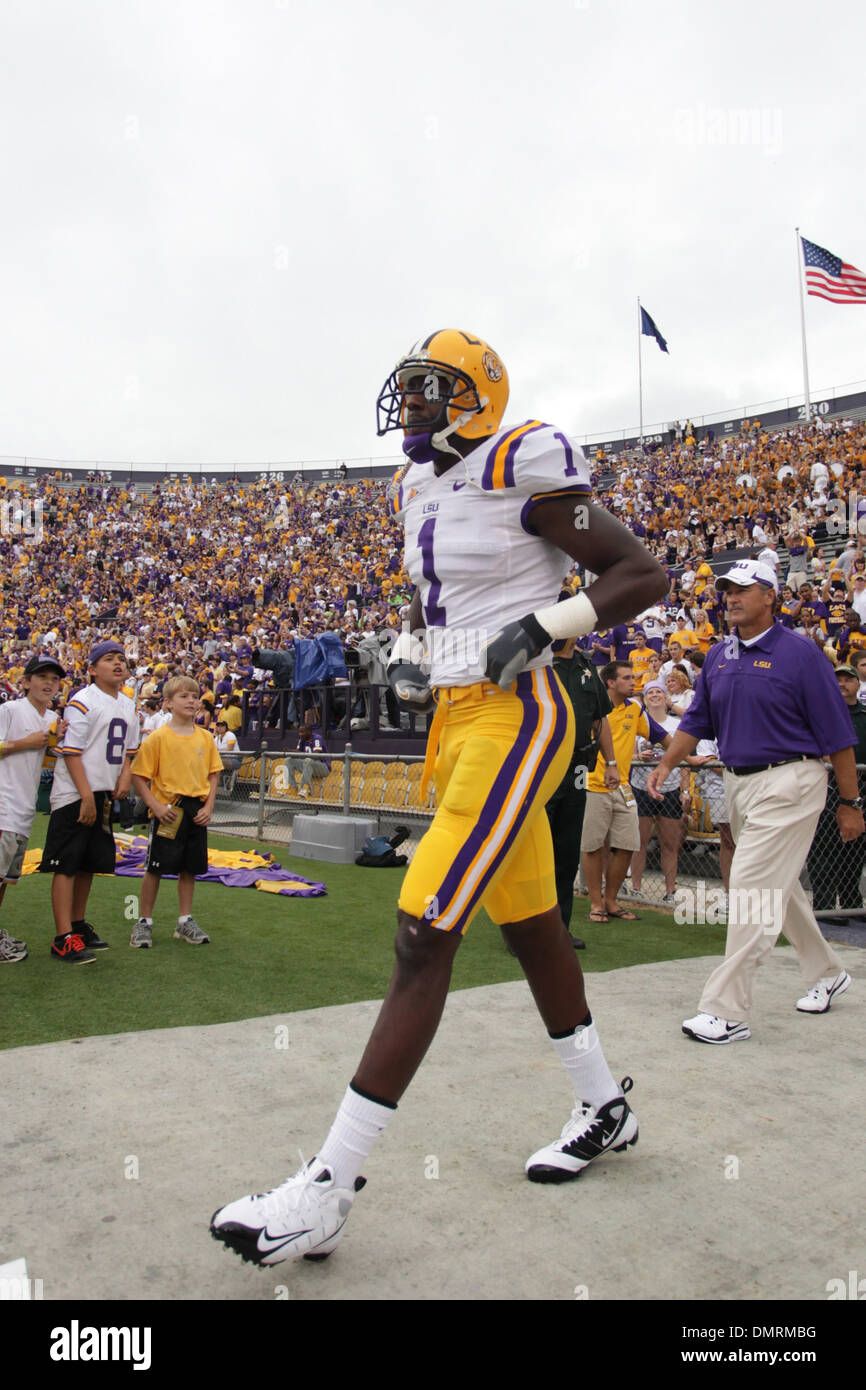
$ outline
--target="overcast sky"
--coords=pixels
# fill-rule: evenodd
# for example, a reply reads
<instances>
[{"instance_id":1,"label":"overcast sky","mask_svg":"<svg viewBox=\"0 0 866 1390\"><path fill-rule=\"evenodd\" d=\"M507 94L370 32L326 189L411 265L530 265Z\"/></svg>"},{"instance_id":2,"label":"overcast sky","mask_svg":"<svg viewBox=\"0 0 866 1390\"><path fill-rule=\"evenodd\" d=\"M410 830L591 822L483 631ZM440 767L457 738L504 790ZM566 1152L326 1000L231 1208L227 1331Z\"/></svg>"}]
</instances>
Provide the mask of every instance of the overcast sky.
<instances>
[{"instance_id":1,"label":"overcast sky","mask_svg":"<svg viewBox=\"0 0 866 1390\"><path fill-rule=\"evenodd\" d=\"M800 0L534 0L437 0L434 5L354 0L5 0L0 7L3 215L0 455L181 464L346 459L399 453L397 436L375 437L375 396L398 356L436 327L457 326L487 338L507 363L513 388L507 419L542 418L578 435L637 424L637 295L669 341L669 357L644 338L644 422L759 403L803 389L794 228L866 271L862 70L866 23L861 0L828 0L816 9ZM866 308L806 299L812 387L866 379Z\"/></svg>"}]
</instances>

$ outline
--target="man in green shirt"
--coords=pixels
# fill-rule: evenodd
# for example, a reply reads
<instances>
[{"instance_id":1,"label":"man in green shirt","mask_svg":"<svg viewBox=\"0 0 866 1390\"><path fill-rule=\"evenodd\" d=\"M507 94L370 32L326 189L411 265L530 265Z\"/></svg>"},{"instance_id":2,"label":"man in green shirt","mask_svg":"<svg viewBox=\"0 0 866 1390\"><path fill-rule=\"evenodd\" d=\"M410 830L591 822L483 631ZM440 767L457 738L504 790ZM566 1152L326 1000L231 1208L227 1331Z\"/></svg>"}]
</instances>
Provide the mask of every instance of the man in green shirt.
<instances>
[{"instance_id":1,"label":"man in green shirt","mask_svg":"<svg viewBox=\"0 0 866 1390\"><path fill-rule=\"evenodd\" d=\"M566 642L554 659L554 669L569 697L575 713L575 746L571 766L546 807L553 840L557 897L565 928L569 930L573 907L574 884L579 866L582 829L586 804L586 781L588 769L595 766L600 746L606 763L614 762L612 739L606 717L612 707L610 699L593 663L584 652L577 650L573 639ZM586 942L568 932L576 949L584 948ZM617 787L619 779L614 764L608 771Z\"/></svg>"},{"instance_id":2,"label":"man in green shirt","mask_svg":"<svg viewBox=\"0 0 866 1390\"><path fill-rule=\"evenodd\" d=\"M835 911L837 893L840 908L862 911L863 901L859 885L866 857L866 835L845 843L839 836L835 813L840 800L835 777L829 777L825 807L820 816L807 860L808 872L813 894L813 911ZM860 679L851 665L838 665L835 670L840 691L846 703L858 743L854 750L858 771L859 795L866 793L866 775L860 766L866 764L866 709L858 699Z\"/></svg>"}]
</instances>

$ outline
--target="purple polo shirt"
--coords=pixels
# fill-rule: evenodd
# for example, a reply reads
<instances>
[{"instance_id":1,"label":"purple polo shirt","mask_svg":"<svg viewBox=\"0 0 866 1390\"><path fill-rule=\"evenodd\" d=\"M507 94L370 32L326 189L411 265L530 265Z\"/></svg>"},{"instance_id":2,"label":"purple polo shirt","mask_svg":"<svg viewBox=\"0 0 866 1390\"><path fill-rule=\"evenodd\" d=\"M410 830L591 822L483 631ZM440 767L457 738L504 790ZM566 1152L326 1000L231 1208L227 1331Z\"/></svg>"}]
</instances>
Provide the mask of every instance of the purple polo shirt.
<instances>
[{"instance_id":1,"label":"purple polo shirt","mask_svg":"<svg viewBox=\"0 0 866 1390\"><path fill-rule=\"evenodd\" d=\"M849 715L830 662L813 644L777 623L752 646L738 645L734 653L727 638L710 649L695 687L695 698L680 722L679 730L697 739L717 739L721 761L728 766L753 766L780 761L801 754L817 758L856 745Z\"/></svg>"}]
</instances>

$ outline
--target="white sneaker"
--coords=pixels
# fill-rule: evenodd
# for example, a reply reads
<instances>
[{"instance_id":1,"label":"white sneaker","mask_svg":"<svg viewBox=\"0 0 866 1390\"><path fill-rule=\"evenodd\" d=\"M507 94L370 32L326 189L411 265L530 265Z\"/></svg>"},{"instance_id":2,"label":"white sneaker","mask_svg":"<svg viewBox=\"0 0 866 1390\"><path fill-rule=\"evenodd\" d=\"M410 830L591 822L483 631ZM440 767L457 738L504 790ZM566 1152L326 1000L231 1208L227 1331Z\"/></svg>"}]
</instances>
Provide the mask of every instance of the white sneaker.
<instances>
[{"instance_id":1,"label":"white sneaker","mask_svg":"<svg viewBox=\"0 0 866 1390\"><path fill-rule=\"evenodd\" d=\"M242 1198L214 1212L210 1226L212 1235L240 1255L244 1261L268 1266L303 1257L312 1260L324 1260L337 1246L357 1192L366 1184L366 1178L357 1178L354 1191L336 1187L331 1170L314 1158L294 1176L272 1191Z\"/></svg>"},{"instance_id":2,"label":"white sneaker","mask_svg":"<svg viewBox=\"0 0 866 1390\"><path fill-rule=\"evenodd\" d=\"M621 1152L638 1141L638 1122L624 1095L633 1088L631 1077L625 1077L621 1084L623 1093L597 1109L584 1100L576 1105L558 1140L538 1151L527 1161L525 1171L531 1181L542 1183L558 1183L574 1179L594 1160L608 1151Z\"/></svg>"},{"instance_id":3,"label":"white sneaker","mask_svg":"<svg viewBox=\"0 0 866 1390\"><path fill-rule=\"evenodd\" d=\"M850 987L852 980L848 972L843 970L835 977L821 979L801 998L797 1002L796 1007L798 1011L814 1013L824 1013L828 1011L835 996L843 993Z\"/></svg>"},{"instance_id":4,"label":"white sneaker","mask_svg":"<svg viewBox=\"0 0 866 1390\"><path fill-rule=\"evenodd\" d=\"M4 930L0 930L0 963L16 963L28 957L28 949L26 944L12 937Z\"/></svg>"},{"instance_id":5,"label":"white sneaker","mask_svg":"<svg viewBox=\"0 0 866 1390\"><path fill-rule=\"evenodd\" d=\"M152 922L148 922L142 918L138 918L132 930L129 942L130 947L140 949L150 949L153 945L152 935L153 931Z\"/></svg>"},{"instance_id":6,"label":"white sneaker","mask_svg":"<svg viewBox=\"0 0 866 1390\"><path fill-rule=\"evenodd\" d=\"M197 945L208 944L210 940L209 936L202 930L194 918L190 916L184 923L179 921L173 934L174 938L185 941L189 944Z\"/></svg>"},{"instance_id":7,"label":"white sneaker","mask_svg":"<svg viewBox=\"0 0 866 1390\"><path fill-rule=\"evenodd\" d=\"M748 1024L744 1022L732 1022L707 1013L699 1013L692 1018L685 1020L682 1025L682 1032L699 1042L721 1045L751 1038L751 1033Z\"/></svg>"}]
</instances>

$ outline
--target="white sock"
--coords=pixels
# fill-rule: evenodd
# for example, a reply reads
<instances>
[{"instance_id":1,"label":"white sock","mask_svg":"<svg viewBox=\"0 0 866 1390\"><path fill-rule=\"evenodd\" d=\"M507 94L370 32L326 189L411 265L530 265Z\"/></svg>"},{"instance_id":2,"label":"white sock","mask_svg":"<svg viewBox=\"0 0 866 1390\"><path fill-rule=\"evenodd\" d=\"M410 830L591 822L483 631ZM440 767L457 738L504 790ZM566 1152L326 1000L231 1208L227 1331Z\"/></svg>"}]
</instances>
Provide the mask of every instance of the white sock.
<instances>
[{"instance_id":1,"label":"white sock","mask_svg":"<svg viewBox=\"0 0 866 1390\"><path fill-rule=\"evenodd\" d=\"M191 913L178 917L178 925L182 925L189 921L191 917Z\"/></svg>"},{"instance_id":2,"label":"white sock","mask_svg":"<svg viewBox=\"0 0 866 1390\"><path fill-rule=\"evenodd\" d=\"M152 918L147 916L141 916L139 920L143 923L147 924L152 926Z\"/></svg>"},{"instance_id":3,"label":"white sock","mask_svg":"<svg viewBox=\"0 0 866 1390\"><path fill-rule=\"evenodd\" d=\"M368 1099L357 1092L349 1085L325 1142L318 1151L317 1158L334 1172L337 1186L352 1189L376 1140L384 1131L397 1109Z\"/></svg>"},{"instance_id":4,"label":"white sock","mask_svg":"<svg viewBox=\"0 0 866 1390\"><path fill-rule=\"evenodd\" d=\"M588 1102L597 1108L621 1094L621 1088L614 1079L605 1059L595 1023L591 1022L588 1026L578 1026L573 1033L563 1038L550 1038L550 1042L572 1083L576 1098Z\"/></svg>"}]
</instances>

